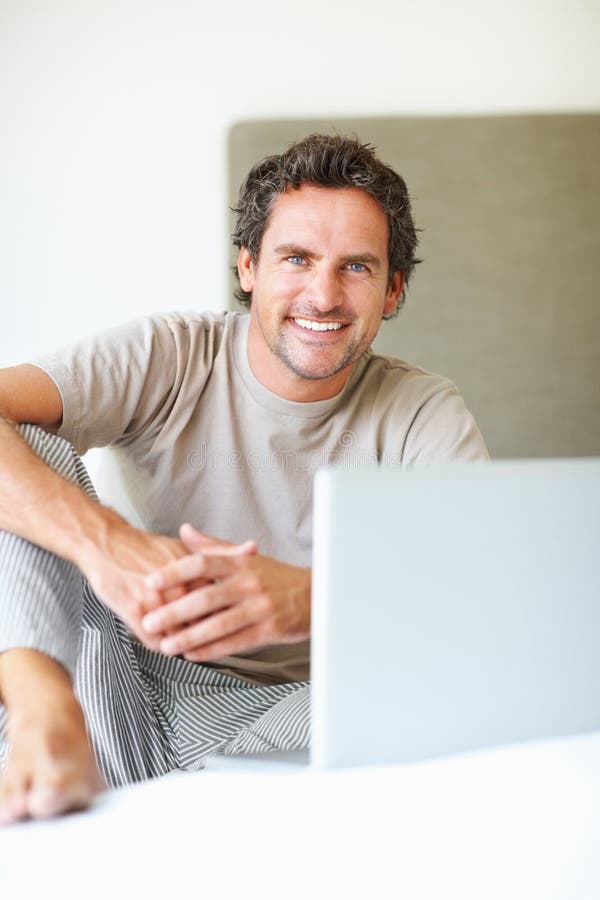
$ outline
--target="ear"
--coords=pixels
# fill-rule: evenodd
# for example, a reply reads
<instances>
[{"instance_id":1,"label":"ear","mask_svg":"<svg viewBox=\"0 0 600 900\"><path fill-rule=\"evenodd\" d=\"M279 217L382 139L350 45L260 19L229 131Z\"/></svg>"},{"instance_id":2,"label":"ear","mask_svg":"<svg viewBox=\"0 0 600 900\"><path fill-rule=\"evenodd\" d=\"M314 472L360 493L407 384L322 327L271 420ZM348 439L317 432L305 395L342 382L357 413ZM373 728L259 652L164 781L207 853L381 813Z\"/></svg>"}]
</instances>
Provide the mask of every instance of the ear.
<instances>
[{"instance_id":1,"label":"ear","mask_svg":"<svg viewBox=\"0 0 600 900\"><path fill-rule=\"evenodd\" d=\"M242 246L238 255L237 268L242 289L248 293L251 293L254 287L254 264L253 259L249 251L246 247Z\"/></svg>"},{"instance_id":2,"label":"ear","mask_svg":"<svg viewBox=\"0 0 600 900\"><path fill-rule=\"evenodd\" d=\"M405 280L403 272L397 271L393 275L391 284L386 295L383 311L383 315L390 315L395 311L401 296Z\"/></svg>"}]
</instances>

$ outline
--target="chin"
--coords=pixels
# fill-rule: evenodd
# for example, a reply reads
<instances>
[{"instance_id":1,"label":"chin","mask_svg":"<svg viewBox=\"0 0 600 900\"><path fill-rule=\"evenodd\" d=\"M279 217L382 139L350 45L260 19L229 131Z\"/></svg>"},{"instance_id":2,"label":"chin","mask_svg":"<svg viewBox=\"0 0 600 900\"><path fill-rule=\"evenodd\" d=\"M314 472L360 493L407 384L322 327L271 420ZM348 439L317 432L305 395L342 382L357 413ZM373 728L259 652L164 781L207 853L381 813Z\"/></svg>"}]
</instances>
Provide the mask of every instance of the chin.
<instances>
[{"instance_id":1,"label":"chin","mask_svg":"<svg viewBox=\"0 0 600 900\"><path fill-rule=\"evenodd\" d=\"M325 365L308 365L305 361L286 358L284 361L289 368L297 375L308 380L324 380L337 375L355 362L354 358L349 361L343 360Z\"/></svg>"}]
</instances>

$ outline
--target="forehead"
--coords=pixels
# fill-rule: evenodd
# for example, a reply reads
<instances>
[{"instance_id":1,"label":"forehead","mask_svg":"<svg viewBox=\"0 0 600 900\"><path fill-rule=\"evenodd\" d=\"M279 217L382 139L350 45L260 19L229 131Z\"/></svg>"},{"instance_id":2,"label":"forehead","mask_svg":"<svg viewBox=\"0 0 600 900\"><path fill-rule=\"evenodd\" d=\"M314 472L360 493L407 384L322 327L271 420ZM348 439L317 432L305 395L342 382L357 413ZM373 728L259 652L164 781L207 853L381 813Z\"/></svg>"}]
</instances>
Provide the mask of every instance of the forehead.
<instances>
[{"instance_id":1,"label":"forehead","mask_svg":"<svg viewBox=\"0 0 600 900\"><path fill-rule=\"evenodd\" d=\"M281 242L298 242L310 247L313 242L342 243L352 245L354 250L370 251L387 254L388 225L385 213L375 199L359 188L333 188L304 184L298 189L289 188L277 197L272 207L263 236L263 245L274 245Z\"/></svg>"}]
</instances>

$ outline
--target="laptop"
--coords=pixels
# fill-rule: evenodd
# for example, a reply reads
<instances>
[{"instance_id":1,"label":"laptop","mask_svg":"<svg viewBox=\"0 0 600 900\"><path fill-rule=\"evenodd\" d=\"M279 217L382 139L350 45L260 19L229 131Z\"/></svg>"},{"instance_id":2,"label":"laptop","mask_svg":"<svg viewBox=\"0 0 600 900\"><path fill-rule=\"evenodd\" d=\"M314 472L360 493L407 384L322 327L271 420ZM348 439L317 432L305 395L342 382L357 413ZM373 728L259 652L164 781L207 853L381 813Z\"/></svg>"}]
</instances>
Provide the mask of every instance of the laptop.
<instances>
[{"instance_id":1,"label":"laptop","mask_svg":"<svg viewBox=\"0 0 600 900\"><path fill-rule=\"evenodd\" d=\"M319 769L413 762L489 747L600 729L600 459L499 461L406 472L383 468L360 471L326 467L316 474L314 488L312 655L312 737L310 754L268 754L252 760L236 759L236 765L299 767L304 761Z\"/></svg>"}]
</instances>

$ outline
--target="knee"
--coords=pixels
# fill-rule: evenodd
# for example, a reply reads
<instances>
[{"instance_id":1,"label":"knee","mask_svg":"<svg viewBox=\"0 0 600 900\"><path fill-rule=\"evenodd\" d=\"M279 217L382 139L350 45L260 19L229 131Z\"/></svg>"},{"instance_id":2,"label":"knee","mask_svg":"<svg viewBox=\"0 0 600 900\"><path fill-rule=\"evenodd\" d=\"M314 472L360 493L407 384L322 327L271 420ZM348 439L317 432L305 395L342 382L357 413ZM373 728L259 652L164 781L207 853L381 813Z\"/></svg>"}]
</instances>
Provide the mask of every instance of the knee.
<instances>
[{"instance_id":1,"label":"knee","mask_svg":"<svg viewBox=\"0 0 600 900\"><path fill-rule=\"evenodd\" d=\"M65 479L77 484L96 500L97 498L90 478L81 458L71 443L63 438L48 432L36 425L24 424L17 426L18 432L31 448L44 462Z\"/></svg>"}]
</instances>

